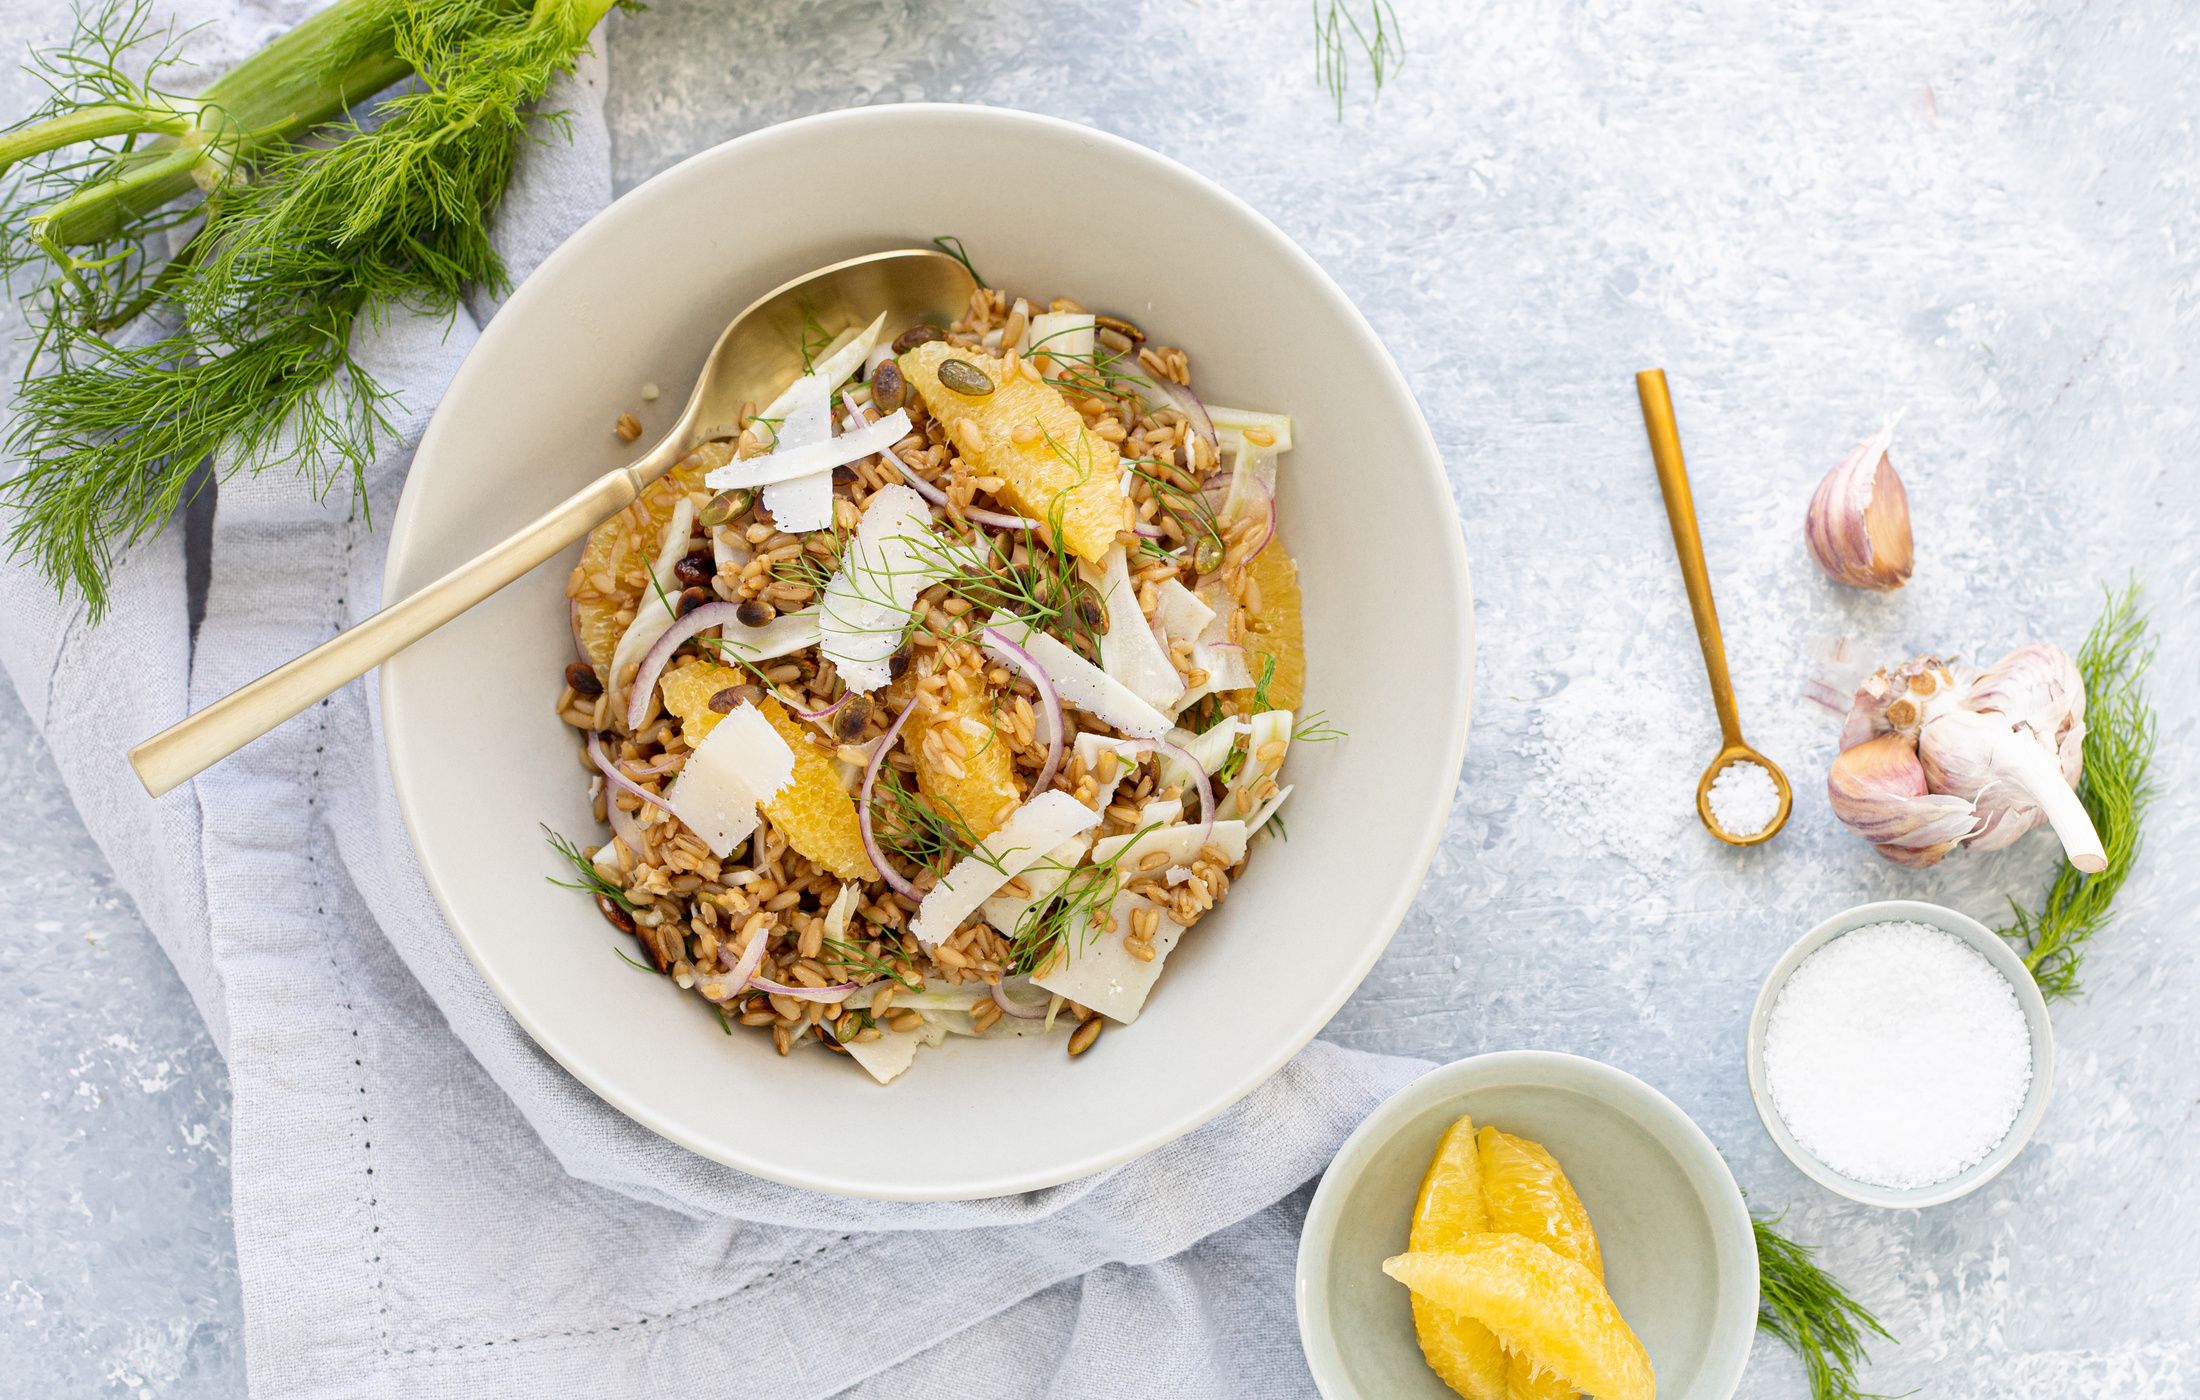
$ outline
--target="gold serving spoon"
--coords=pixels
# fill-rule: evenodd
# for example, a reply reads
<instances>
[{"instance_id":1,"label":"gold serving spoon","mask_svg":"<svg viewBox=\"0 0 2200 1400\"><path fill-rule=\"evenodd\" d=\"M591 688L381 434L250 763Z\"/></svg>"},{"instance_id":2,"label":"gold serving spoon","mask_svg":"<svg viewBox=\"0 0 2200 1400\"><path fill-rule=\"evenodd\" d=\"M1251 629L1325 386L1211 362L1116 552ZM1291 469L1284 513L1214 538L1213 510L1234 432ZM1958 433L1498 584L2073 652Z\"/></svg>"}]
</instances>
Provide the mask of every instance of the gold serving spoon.
<instances>
[{"instance_id":1,"label":"gold serving spoon","mask_svg":"<svg viewBox=\"0 0 2200 1400\"><path fill-rule=\"evenodd\" d=\"M1692 496L1664 371L1653 369L1638 373L1636 381L1652 452L1722 734L1722 747L1701 776L1696 795L1698 815L1707 829L1719 839L1735 846L1753 846L1769 840L1783 828L1791 812L1792 793L1787 777L1776 764L1743 740L1721 635L1707 574ZM1760 764L1771 776L1780 797L1773 819L1758 833L1740 836L1726 831L1715 818L1710 802L1711 787L1720 772L1737 760Z\"/></svg>"},{"instance_id":2,"label":"gold serving spoon","mask_svg":"<svg viewBox=\"0 0 2200 1400\"><path fill-rule=\"evenodd\" d=\"M851 259L816 270L769 293L736 316L719 338L681 415L664 437L638 461L607 473L491 548L356 626L146 740L130 750L129 759L150 794L160 796L281 724L547 561L632 502L703 441L734 434L744 402L763 402L804 372L802 327L829 333L867 324L883 310L890 326L946 325L966 311L976 279L951 255L932 249L902 249Z\"/></svg>"}]
</instances>

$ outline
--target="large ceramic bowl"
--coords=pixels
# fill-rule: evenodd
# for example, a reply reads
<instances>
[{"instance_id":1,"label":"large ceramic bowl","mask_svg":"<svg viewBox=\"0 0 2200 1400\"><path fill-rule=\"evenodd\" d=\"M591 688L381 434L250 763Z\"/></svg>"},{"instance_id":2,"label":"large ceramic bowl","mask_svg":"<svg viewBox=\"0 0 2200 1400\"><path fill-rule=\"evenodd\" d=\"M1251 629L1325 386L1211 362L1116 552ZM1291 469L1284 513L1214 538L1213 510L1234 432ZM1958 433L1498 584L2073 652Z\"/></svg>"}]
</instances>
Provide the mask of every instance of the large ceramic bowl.
<instances>
[{"instance_id":1,"label":"large ceramic bowl","mask_svg":"<svg viewBox=\"0 0 2200 1400\"><path fill-rule=\"evenodd\" d=\"M669 1139L758 1176L837 1193L907 1199L972 1198L1052 1185L1127 1160L1197 1126L1251 1091L1311 1038L1370 970L1413 897L1443 826L1465 745L1471 674L1471 604L1462 540L1437 451L1403 379L1364 319L1316 264L1256 212L1203 178L1136 145L1058 120L977 107L903 106L838 112L765 130L702 153L626 195L552 255L499 312L455 378L419 449L394 527L385 594L412 591L631 454L608 431L621 410L666 424L726 320L759 294L820 264L957 234L989 281L1040 296L1073 294L1191 350L1201 387L1217 400L1292 413L1298 435L1280 480L1283 539L1302 561L1311 699L1349 738L1295 753L1288 845L1258 852L1246 879L1178 952L1139 1022L1073 1062L1057 1042L951 1042L885 1088L823 1052L777 1058L765 1036L724 1036L709 1007L613 957L621 938L582 896L552 886L542 824L595 844L575 735L551 714L561 670L573 658L562 595L568 559L540 569L383 668L382 692L390 761L417 855L452 927L491 987L539 1044L605 1100ZM640 403L645 381L665 387L654 406Z\"/></svg>"},{"instance_id":2,"label":"large ceramic bowl","mask_svg":"<svg viewBox=\"0 0 2200 1400\"><path fill-rule=\"evenodd\" d=\"M1308 1364L1326 1400L1445 1400L1453 1394L1425 1363L1415 1337L1408 1292L1380 1269L1384 1259L1405 1251L1419 1186L1443 1133L1463 1115L1546 1145L1572 1182L1595 1226L1612 1298L1652 1359L1659 1394L1695 1400L1727 1400L1741 1383L1756 1326L1759 1281L1753 1231L1740 1190L1713 1144L1677 1106L1638 1078L1599 1062L1551 1051L1509 1051L1480 1055L1433 1070L1385 1102L1347 1139L1321 1181L1304 1226L1297 1268L1298 1315Z\"/></svg>"}]
</instances>

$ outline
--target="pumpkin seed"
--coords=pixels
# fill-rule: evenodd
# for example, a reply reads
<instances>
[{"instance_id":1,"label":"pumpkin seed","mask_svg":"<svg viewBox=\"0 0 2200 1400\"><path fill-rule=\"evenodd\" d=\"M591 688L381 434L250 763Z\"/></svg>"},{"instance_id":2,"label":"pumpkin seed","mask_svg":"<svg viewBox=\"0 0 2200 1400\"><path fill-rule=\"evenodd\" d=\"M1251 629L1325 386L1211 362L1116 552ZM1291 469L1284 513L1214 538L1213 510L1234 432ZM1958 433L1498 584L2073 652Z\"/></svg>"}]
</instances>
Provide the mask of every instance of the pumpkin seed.
<instances>
[{"instance_id":1,"label":"pumpkin seed","mask_svg":"<svg viewBox=\"0 0 2200 1400\"><path fill-rule=\"evenodd\" d=\"M937 373L942 385L960 394L975 397L991 395L996 387L993 381L986 373L967 361L955 358L948 358L940 363Z\"/></svg>"},{"instance_id":2,"label":"pumpkin seed","mask_svg":"<svg viewBox=\"0 0 2200 1400\"><path fill-rule=\"evenodd\" d=\"M917 325L906 330L896 337L891 344L891 348L897 355L906 353L917 346L931 341L944 339L944 331L928 325Z\"/></svg>"},{"instance_id":3,"label":"pumpkin seed","mask_svg":"<svg viewBox=\"0 0 2200 1400\"><path fill-rule=\"evenodd\" d=\"M902 406L906 387L903 375L894 361L887 360L880 363L872 378L871 389L872 404L882 413L890 413Z\"/></svg>"},{"instance_id":4,"label":"pumpkin seed","mask_svg":"<svg viewBox=\"0 0 2200 1400\"><path fill-rule=\"evenodd\" d=\"M1195 568L1202 574L1212 572L1221 566L1225 552L1221 542L1212 535L1202 535L1197 544L1194 555Z\"/></svg>"},{"instance_id":5,"label":"pumpkin seed","mask_svg":"<svg viewBox=\"0 0 2200 1400\"><path fill-rule=\"evenodd\" d=\"M1146 334L1137 325L1121 318L1105 314L1097 314L1094 318L1097 328L1115 331L1134 343L1143 343L1146 339Z\"/></svg>"},{"instance_id":6,"label":"pumpkin seed","mask_svg":"<svg viewBox=\"0 0 2200 1400\"><path fill-rule=\"evenodd\" d=\"M603 693L603 686L591 665L586 662L575 662L568 665L565 672L566 682L578 696L591 698Z\"/></svg>"},{"instance_id":7,"label":"pumpkin seed","mask_svg":"<svg viewBox=\"0 0 2200 1400\"><path fill-rule=\"evenodd\" d=\"M725 688L713 694L708 703L710 710L724 715L744 701L753 704L761 700L763 691L753 684L742 684Z\"/></svg>"},{"instance_id":8,"label":"pumpkin seed","mask_svg":"<svg viewBox=\"0 0 2200 1400\"><path fill-rule=\"evenodd\" d=\"M854 743L863 733L873 713L873 703L867 696L858 695L851 698L834 717L832 726L835 737L844 742Z\"/></svg>"},{"instance_id":9,"label":"pumpkin seed","mask_svg":"<svg viewBox=\"0 0 2200 1400\"><path fill-rule=\"evenodd\" d=\"M737 605L736 618L742 625L750 627L761 627L773 621L777 614L774 606L759 599L748 599Z\"/></svg>"},{"instance_id":10,"label":"pumpkin seed","mask_svg":"<svg viewBox=\"0 0 2200 1400\"><path fill-rule=\"evenodd\" d=\"M697 586L684 589L676 601L675 616L684 616L707 603L715 600L714 595L707 589Z\"/></svg>"},{"instance_id":11,"label":"pumpkin seed","mask_svg":"<svg viewBox=\"0 0 2200 1400\"><path fill-rule=\"evenodd\" d=\"M717 528L749 509L755 495L754 488L734 488L719 493L705 505L699 516L700 524L706 528Z\"/></svg>"}]
</instances>

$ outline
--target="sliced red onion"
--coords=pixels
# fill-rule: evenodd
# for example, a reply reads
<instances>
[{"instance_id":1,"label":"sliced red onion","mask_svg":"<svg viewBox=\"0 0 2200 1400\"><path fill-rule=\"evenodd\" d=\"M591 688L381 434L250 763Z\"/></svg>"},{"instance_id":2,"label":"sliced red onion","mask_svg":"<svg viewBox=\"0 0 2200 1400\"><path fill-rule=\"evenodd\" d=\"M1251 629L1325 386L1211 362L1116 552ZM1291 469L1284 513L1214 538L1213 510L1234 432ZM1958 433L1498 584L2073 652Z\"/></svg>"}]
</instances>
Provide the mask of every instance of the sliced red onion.
<instances>
[{"instance_id":1,"label":"sliced red onion","mask_svg":"<svg viewBox=\"0 0 2200 1400\"><path fill-rule=\"evenodd\" d=\"M678 813L661 795L645 788L622 772L603 747L600 736L593 732L588 735L587 746L590 757L611 785L663 810L677 819ZM616 805L607 797L607 812Z\"/></svg>"},{"instance_id":2,"label":"sliced red onion","mask_svg":"<svg viewBox=\"0 0 2200 1400\"><path fill-rule=\"evenodd\" d=\"M948 498L941 488L921 476L888 447L878 454L898 469L914 490L931 504L945 508L949 506ZM1030 530L1036 528L1037 522L1021 516L975 507L965 507L958 512L961 516L975 524L1003 530Z\"/></svg>"},{"instance_id":3,"label":"sliced red onion","mask_svg":"<svg viewBox=\"0 0 2200 1400\"><path fill-rule=\"evenodd\" d=\"M702 632L718 626L739 626L737 604L719 601L702 604L674 621L644 656L628 693L626 719L629 731L639 730L648 714L649 703L658 679L680 646Z\"/></svg>"},{"instance_id":4,"label":"sliced red onion","mask_svg":"<svg viewBox=\"0 0 2200 1400\"><path fill-rule=\"evenodd\" d=\"M748 988L757 969L761 964L770 935L769 930L760 929L751 941L748 950L737 959L732 957L729 944L721 944L719 950L720 961L729 967L727 982L731 989L722 997L713 1000L730 1001Z\"/></svg>"},{"instance_id":5,"label":"sliced red onion","mask_svg":"<svg viewBox=\"0 0 2200 1400\"><path fill-rule=\"evenodd\" d=\"M759 976L751 975L747 985L768 994L783 996L796 1000L835 1004L845 1001L858 987L852 982L817 988L789 985Z\"/></svg>"},{"instance_id":6,"label":"sliced red onion","mask_svg":"<svg viewBox=\"0 0 2200 1400\"><path fill-rule=\"evenodd\" d=\"M991 1000L1008 1016L1024 1020L1043 1019L1047 1011L1048 1000L1043 998L1035 1008L1029 1004L1017 1002L1008 996L1004 988L997 983L990 988Z\"/></svg>"},{"instance_id":7,"label":"sliced red onion","mask_svg":"<svg viewBox=\"0 0 2200 1400\"><path fill-rule=\"evenodd\" d=\"M1133 526L1133 533L1144 539L1162 539L1166 537L1162 528L1156 524L1149 522L1142 521Z\"/></svg>"},{"instance_id":8,"label":"sliced red onion","mask_svg":"<svg viewBox=\"0 0 2200 1400\"><path fill-rule=\"evenodd\" d=\"M865 850L884 881L897 892L914 901L922 900L922 895L916 886L892 867L875 837L871 814L872 796L878 772L893 744L916 706L916 700L913 696L876 746L866 767L857 799L860 832Z\"/></svg>"},{"instance_id":9,"label":"sliced red onion","mask_svg":"<svg viewBox=\"0 0 2200 1400\"><path fill-rule=\"evenodd\" d=\"M1061 704L1052 681L1036 658L997 629L987 626L981 634L986 643L1035 685L1044 708L1049 738L1048 755L1031 789L1034 794L1050 789L1061 762L1065 724Z\"/></svg>"},{"instance_id":10,"label":"sliced red onion","mask_svg":"<svg viewBox=\"0 0 2200 1400\"><path fill-rule=\"evenodd\" d=\"M1257 477L1253 477L1254 483L1261 492L1264 501L1265 531L1258 546L1246 556L1247 564L1257 558L1276 537L1277 529L1277 512L1273 491Z\"/></svg>"},{"instance_id":11,"label":"sliced red onion","mask_svg":"<svg viewBox=\"0 0 2200 1400\"><path fill-rule=\"evenodd\" d=\"M1233 483L1235 470L1216 473L1200 485L1200 492L1208 507L1210 515L1218 514L1227 500Z\"/></svg>"},{"instance_id":12,"label":"sliced red onion","mask_svg":"<svg viewBox=\"0 0 2200 1400\"><path fill-rule=\"evenodd\" d=\"M1184 767L1191 775L1201 798L1200 842L1204 844L1211 833L1216 817L1216 799L1204 766L1185 749L1163 740L1151 739L1126 741L1134 746L1131 751L1142 752L1150 751L1164 754Z\"/></svg>"},{"instance_id":13,"label":"sliced red onion","mask_svg":"<svg viewBox=\"0 0 2200 1400\"><path fill-rule=\"evenodd\" d=\"M816 722L830 718L850 702L856 692L851 690L844 692L842 696L824 708L812 711L795 711L795 716L805 721Z\"/></svg>"},{"instance_id":14,"label":"sliced red onion","mask_svg":"<svg viewBox=\"0 0 2200 1400\"><path fill-rule=\"evenodd\" d=\"M1154 376L1151 381L1154 388L1187 418L1193 427L1208 443L1218 461L1220 457L1219 439L1211 418L1204 404L1188 386L1178 384L1164 376Z\"/></svg>"}]
</instances>

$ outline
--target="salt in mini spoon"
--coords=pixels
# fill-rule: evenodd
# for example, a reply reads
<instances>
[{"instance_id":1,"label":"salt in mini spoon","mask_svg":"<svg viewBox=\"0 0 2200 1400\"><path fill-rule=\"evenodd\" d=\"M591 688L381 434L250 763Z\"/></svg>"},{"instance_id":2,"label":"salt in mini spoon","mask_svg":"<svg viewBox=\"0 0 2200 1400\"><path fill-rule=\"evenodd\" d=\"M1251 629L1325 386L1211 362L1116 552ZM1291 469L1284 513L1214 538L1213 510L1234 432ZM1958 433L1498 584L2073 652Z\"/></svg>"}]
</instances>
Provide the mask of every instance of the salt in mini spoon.
<instances>
[{"instance_id":1,"label":"salt in mini spoon","mask_svg":"<svg viewBox=\"0 0 2200 1400\"><path fill-rule=\"evenodd\" d=\"M1734 846L1753 846L1769 840L1784 827L1792 807L1792 793L1787 777L1775 763L1743 741L1722 639L1703 557L1697 521L1665 375L1661 368L1636 375L1645 423L1721 729L1723 747L1704 771L1695 794L1699 817L1713 836ZM1740 759L1758 763L1771 775L1779 796L1775 815L1761 831L1743 837L1721 828L1710 806L1710 791L1719 772Z\"/></svg>"}]
</instances>

